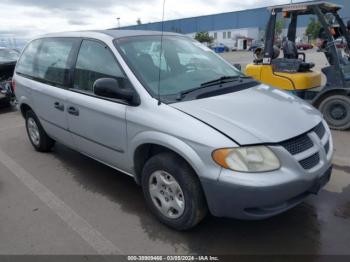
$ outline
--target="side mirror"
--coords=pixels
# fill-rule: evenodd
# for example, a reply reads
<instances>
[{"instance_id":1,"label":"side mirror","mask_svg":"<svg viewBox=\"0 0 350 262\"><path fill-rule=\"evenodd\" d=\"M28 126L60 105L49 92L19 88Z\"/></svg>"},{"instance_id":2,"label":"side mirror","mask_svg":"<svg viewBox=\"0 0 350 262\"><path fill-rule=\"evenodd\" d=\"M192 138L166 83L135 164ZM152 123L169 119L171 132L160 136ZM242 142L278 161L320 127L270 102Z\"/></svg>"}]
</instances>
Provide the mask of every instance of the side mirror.
<instances>
[{"instance_id":1,"label":"side mirror","mask_svg":"<svg viewBox=\"0 0 350 262\"><path fill-rule=\"evenodd\" d=\"M113 78L101 78L97 80L96 80L93 86L93 90L95 95L107 98L118 99L125 100L129 102L134 102L135 95L134 91L133 91L129 89L122 89L119 84L117 80Z\"/></svg>"}]
</instances>

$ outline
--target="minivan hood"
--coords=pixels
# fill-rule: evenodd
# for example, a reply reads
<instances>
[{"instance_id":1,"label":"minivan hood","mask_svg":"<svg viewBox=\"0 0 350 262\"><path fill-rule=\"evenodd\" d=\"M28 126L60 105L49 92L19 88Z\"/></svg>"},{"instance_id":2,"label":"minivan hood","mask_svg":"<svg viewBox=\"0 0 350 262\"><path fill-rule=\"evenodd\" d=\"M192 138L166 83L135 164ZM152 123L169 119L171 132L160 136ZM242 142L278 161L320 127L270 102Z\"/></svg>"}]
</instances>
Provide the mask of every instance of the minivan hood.
<instances>
[{"instance_id":1,"label":"minivan hood","mask_svg":"<svg viewBox=\"0 0 350 262\"><path fill-rule=\"evenodd\" d=\"M257 144L264 143L276 143L284 141L302 134L310 130L322 121L322 117L320 113L310 105L296 97L278 89L261 84L255 87L240 91L218 96L173 104L171 106L202 121L223 133L241 145Z\"/></svg>"}]
</instances>

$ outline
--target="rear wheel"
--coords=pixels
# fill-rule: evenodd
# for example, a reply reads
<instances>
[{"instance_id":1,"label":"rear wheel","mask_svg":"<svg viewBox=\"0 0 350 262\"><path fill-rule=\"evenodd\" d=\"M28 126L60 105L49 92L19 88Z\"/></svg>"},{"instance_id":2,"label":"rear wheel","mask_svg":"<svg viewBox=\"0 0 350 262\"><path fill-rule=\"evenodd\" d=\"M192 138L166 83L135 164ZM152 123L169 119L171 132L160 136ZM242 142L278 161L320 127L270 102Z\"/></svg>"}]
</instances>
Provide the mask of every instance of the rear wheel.
<instances>
[{"instance_id":1,"label":"rear wheel","mask_svg":"<svg viewBox=\"0 0 350 262\"><path fill-rule=\"evenodd\" d=\"M187 230L195 226L205 217L207 210L205 199L200 183L196 175L190 166L186 162L176 155L169 153L161 153L151 158L144 167L142 175L142 185L146 203L154 214L160 221L168 226L177 230Z\"/></svg>"},{"instance_id":2,"label":"rear wheel","mask_svg":"<svg viewBox=\"0 0 350 262\"><path fill-rule=\"evenodd\" d=\"M55 143L55 141L48 136L42 126L39 120L33 111L29 110L26 114L26 128L29 139L31 143L36 150L40 152L48 152L51 150Z\"/></svg>"},{"instance_id":3,"label":"rear wheel","mask_svg":"<svg viewBox=\"0 0 350 262\"><path fill-rule=\"evenodd\" d=\"M331 129L338 130L346 130L350 128L350 98L346 96L340 95L335 95L327 98L322 101L319 107L320 110L323 114L325 119L328 123Z\"/></svg>"}]
</instances>

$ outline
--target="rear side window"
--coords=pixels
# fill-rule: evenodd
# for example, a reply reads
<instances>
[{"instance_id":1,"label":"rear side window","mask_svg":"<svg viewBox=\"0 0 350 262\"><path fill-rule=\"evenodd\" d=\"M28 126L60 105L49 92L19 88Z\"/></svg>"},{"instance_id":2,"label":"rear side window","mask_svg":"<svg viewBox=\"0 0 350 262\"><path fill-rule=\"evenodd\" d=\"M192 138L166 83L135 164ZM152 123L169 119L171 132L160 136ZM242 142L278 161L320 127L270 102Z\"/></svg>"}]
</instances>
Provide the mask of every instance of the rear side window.
<instances>
[{"instance_id":1,"label":"rear side window","mask_svg":"<svg viewBox=\"0 0 350 262\"><path fill-rule=\"evenodd\" d=\"M17 72L36 79L55 84L64 86L68 84L71 59L71 54L78 40L77 39L61 38L48 38L46 39L42 39L36 40L29 44L18 63Z\"/></svg>"},{"instance_id":2,"label":"rear side window","mask_svg":"<svg viewBox=\"0 0 350 262\"><path fill-rule=\"evenodd\" d=\"M38 40L35 40L30 43L26 48L17 64L16 71L18 73L29 76L34 77L34 61L40 45L42 41Z\"/></svg>"},{"instance_id":3,"label":"rear side window","mask_svg":"<svg viewBox=\"0 0 350 262\"><path fill-rule=\"evenodd\" d=\"M81 46L78 57L75 70L74 83L74 89L91 92L93 91L93 85L96 80L102 78L113 78L117 80L121 88L129 86L126 78L120 67L116 61L113 53L109 49L106 45L96 41L88 40L84 40Z\"/></svg>"},{"instance_id":4,"label":"rear side window","mask_svg":"<svg viewBox=\"0 0 350 262\"><path fill-rule=\"evenodd\" d=\"M35 77L42 79L49 82L61 85L67 84L69 80L69 75L70 65L69 61L70 55L74 46L74 41L71 39L49 39L43 41L38 54L37 63L36 67L34 69Z\"/></svg>"}]
</instances>

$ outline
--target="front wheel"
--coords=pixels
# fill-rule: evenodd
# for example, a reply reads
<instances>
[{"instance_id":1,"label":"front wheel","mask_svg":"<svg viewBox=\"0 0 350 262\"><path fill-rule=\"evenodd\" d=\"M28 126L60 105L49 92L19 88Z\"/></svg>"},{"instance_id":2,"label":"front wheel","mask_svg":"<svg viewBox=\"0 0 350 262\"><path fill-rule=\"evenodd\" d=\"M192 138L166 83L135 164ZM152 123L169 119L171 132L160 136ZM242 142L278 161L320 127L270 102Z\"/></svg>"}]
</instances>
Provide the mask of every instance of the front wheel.
<instances>
[{"instance_id":1,"label":"front wheel","mask_svg":"<svg viewBox=\"0 0 350 262\"><path fill-rule=\"evenodd\" d=\"M329 125L331 129L338 130L346 130L350 128L350 98L346 96L340 95L335 95L327 98L322 101L319 107L319 109L324 116L325 119Z\"/></svg>"},{"instance_id":2,"label":"front wheel","mask_svg":"<svg viewBox=\"0 0 350 262\"><path fill-rule=\"evenodd\" d=\"M142 174L142 186L146 202L152 212L160 221L168 226L177 230L187 230L198 224L205 216L207 212L206 202L204 196L199 180L193 170L186 162L176 155L169 153L161 153L151 158L144 167Z\"/></svg>"}]
</instances>

